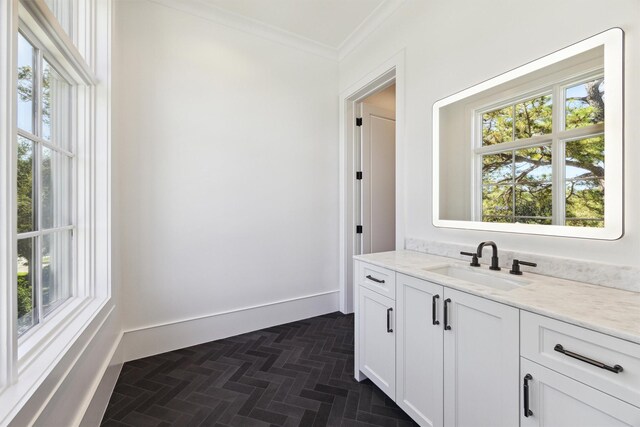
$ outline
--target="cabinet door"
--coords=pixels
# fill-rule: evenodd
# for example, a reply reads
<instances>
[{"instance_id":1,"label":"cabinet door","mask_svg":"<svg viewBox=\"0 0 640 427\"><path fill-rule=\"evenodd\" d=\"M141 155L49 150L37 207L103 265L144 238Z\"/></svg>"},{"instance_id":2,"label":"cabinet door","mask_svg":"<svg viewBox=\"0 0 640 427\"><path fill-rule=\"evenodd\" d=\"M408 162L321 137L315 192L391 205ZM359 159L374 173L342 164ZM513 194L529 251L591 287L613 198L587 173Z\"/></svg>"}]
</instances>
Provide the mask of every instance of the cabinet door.
<instances>
[{"instance_id":1,"label":"cabinet door","mask_svg":"<svg viewBox=\"0 0 640 427\"><path fill-rule=\"evenodd\" d=\"M585 427L607 427L640 426L640 409L584 384L523 358L521 362L522 399L521 422L521 427L570 427L574 426ZM527 392L530 412L528 417L524 416L524 403ZM524 390L524 378L527 374L532 377L528 381L528 391Z\"/></svg>"},{"instance_id":2,"label":"cabinet door","mask_svg":"<svg viewBox=\"0 0 640 427\"><path fill-rule=\"evenodd\" d=\"M442 313L443 287L426 281L398 274L396 282L397 296L397 392L396 403L420 425L439 427L443 425L443 334Z\"/></svg>"},{"instance_id":3,"label":"cabinet door","mask_svg":"<svg viewBox=\"0 0 640 427\"><path fill-rule=\"evenodd\" d=\"M358 310L359 322L359 369L373 382L392 399L395 400L395 335L394 331L395 323L395 302L391 299L360 286Z\"/></svg>"},{"instance_id":4,"label":"cabinet door","mask_svg":"<svg viewBox=\"0 0 640 427\"><path fill-rule=\"evenodd\" d=\"M519 310L508 306L468 294L446 288L444 295L444 317L448 317L449 330L444 330L444 417L446 426L469 427L511 427L519 425Z\"/></svg>"}]
</instances>

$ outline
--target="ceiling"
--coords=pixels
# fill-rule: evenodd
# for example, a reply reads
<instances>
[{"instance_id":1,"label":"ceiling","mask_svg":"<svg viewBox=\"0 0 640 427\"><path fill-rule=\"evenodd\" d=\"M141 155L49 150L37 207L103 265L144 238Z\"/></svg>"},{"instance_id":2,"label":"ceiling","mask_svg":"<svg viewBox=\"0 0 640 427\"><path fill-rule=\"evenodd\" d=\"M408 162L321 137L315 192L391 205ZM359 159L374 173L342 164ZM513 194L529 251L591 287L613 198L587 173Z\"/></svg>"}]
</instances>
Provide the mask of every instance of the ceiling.
<instances>
[{"instance_id":1,"label":"ceiling","mask_svg":"<svg viewBox=\"0 0 640 427\"><path fill-rule=\"evenodd\" d=\"M252 21L256 21L267 26L313 42L332 49L340 49L358 29L379 20L381 14L387 15L389 10L389 3L396 3L396 0L201 0L201 2Z\"/></svg>"}]
</instances>

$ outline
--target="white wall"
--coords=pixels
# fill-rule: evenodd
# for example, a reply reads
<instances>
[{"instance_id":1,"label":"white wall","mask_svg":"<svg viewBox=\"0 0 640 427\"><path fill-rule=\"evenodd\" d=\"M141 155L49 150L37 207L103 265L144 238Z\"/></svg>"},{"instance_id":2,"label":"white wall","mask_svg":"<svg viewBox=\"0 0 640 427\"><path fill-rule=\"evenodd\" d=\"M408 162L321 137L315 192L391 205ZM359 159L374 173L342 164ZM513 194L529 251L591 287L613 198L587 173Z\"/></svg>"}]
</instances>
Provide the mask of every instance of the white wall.
<instances>
[{"instance_id":1,"label":"white wall","mask_svg":"<svg viewBox=\"0 0 640 427\"><path fill-rule=\"evenodd\" d=\"M126 331L216 314L222 312L338 290L338 151L337 147L338 87L338 62L287 47L150 1L120 1L116 3L114 55L114 174L118 175L115 191L119 229L117 237Z\"/></svg>"},{"instance_id":2,"label":"white wall","mask_svg":"<svg viewBox=\"0 0 640 427\"><path fill-rule=\"evenodd\" d=\"M640 198L635 196L640 180L640 169L634 166L640 158L640 122L634 118L640 113L640 100L636 95L640 89L640 3L635 0L619 0L605 3L594 0L568 0L564 1L542 0L534 3L508 0L421 1L409 0L340 63L340 89L345 90L400 50L405 49L405 104L406 118L404 158L400 165L404 170L406 235L410 237L473 244L488 239L496 240L500 247L516 250L636 266L640 253ZM431 158L431 111L434 101L612 27L621 27L625 32L625 139L625 235L617 241L601 241L436 228L432 225Z\"/></svg>"}]
</instances>

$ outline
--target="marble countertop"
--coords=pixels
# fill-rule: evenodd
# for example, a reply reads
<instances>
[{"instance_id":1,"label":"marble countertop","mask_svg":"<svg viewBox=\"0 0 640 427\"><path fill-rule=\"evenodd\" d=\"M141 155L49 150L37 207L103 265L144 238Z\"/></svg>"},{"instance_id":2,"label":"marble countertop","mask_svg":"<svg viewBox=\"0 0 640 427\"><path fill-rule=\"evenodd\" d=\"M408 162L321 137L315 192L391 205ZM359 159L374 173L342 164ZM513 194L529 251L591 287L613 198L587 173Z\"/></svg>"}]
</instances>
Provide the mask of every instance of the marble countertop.
<instances>
[{"instance_id":1,"label":"marble countertop","mask_svg":"<svg viewBox=\"0 0 640 427\"><path fill-rule=\"evenodd\" d=\"M355 256L356 259L418 278L423 279L525 310L554 318L640 344L640 293L626 291L530 273L528 267L522 266L523 276L515 276L508 273L508 268L497 271L490 271L485 264L479 268L470 267L467 261L404 250ZM425 270L447 265L455 265L514 281L526 281L530 284L510 290L501 290L490 288Z\"/></svg>"}]
</instances>

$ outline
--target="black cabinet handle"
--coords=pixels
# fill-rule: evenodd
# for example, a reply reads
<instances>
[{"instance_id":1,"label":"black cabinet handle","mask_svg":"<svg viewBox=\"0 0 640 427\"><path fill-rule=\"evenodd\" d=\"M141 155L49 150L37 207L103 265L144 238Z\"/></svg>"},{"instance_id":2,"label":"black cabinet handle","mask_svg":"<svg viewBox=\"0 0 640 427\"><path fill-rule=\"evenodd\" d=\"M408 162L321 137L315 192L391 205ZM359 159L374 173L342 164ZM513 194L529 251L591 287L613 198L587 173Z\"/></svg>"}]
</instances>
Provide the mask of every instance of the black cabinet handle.
<instances>
[{"instance_id":1,"label":"black cabinet handle","mask_svg":"<svg viewBox=\"0 0 640 427\"><path fill-rule=\"evenodd\" d=\"M367 275L366 278L372 281L379 283L385 283L385 280L378 279L370 275Z\"/></svg>"},{"instance_id":2,"label":"black cabinet handle","mask_svg":"<svg viewBox=\"0 0 640 427\"><path fill-rule=\"evenodd\" d=\"M440 323L438 319L437 321L437 300L441 297L437 294L432 297L432 324L435 325L439 325Z\"/></svg>"},{"instance_id":3,"label":"black cabinet handle","mask_svg":"<svg viewBox=\"0 0 640 427\"><path fill-rule=\"evenodd\" d=\"M533 411L529 409L529 386L528 382L533 379L531 375L532 374L527 374L524 376L523 391L524 417L528 417L533 415Z\"/></svg>"},{"instance_id":4,"label":"black cabinet handle","mask_svg":"<svg viewBox=\"0 0 640 427\"><path fill-rule=\"evenodd\" d=\"M617 364L612 367L587 357L564 349L561 344L556 344L554 350L572 358L582 361L586 363L600 368L617 374L623 371L623 367Z\"/></svg>"},{"instance_id":5,"label":"black cabinet handle","mask_svg":"<svg viewBox=\"0 0 640 427\"><path fill-rule=\"evenodd\" d=\"M387 311L387 331L388 333L392 333L393 331L394 330L390 328L390 314L393 310L393 308L388 308Z\"/></svg>"},{"instance_id":6,"label":"black cabinet handle","mask_svg":"<svg viewBox=\"0 0 640 427\"><path fill-rule=\"evenodd\" d=\"M450 300L452 299L448 298L444 300L444 329L446 330L450 330L452 329L450 325L449 326L449 321L448 304L452 301Z\"/></svg>"}]
</instances>

